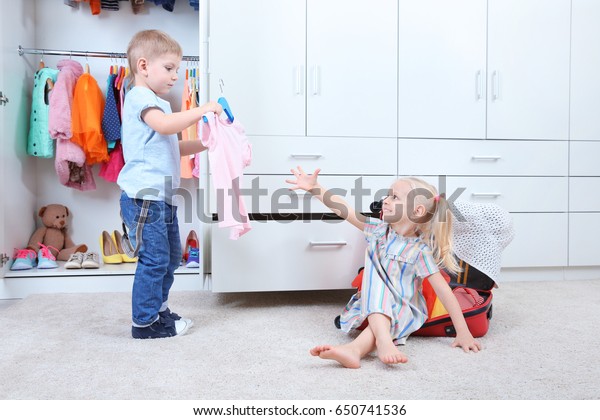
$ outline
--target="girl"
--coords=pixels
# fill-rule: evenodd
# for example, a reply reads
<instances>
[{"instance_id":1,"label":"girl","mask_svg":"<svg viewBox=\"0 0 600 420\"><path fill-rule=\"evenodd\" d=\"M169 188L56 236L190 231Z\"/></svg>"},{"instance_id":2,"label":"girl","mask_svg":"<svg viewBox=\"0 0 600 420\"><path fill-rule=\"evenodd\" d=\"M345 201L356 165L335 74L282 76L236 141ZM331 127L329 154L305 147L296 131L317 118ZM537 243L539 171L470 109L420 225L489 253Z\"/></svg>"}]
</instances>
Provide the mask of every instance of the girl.
<instances>
[{"instance_id":1,"label":"girl","mask_svg":"<svg viewBox=\"0 0 600 420\"><path fill-rule=\"evenodd\" d=\"M444 198L439 196L434 187L417 178L401 178L392 184L389 194L383 201L381 219L366 217L354 211L343 199L328 192L316 181L320 168L309 176L299 167L291 170L296 179L285 181L294 185L291 190L301 189L309 192L337 214L365 233L368 244L366 253L362 287L351 299L341 315L341 329L346 332L358 328L367 320L368 324L352 343L337 346L321 345L310 350L310 354L325 359L332 359L349 368L359 368L361 359L376 348L379 360L387 364L405 363L409 358L395 346L404 343L409 335L420 328L427 319L427 307L422 292L422 281L427 278L452 319L457 334L452 346L461 348L466 352L471 351L478 352L482 346L473 337L468 329L460 307L449 286L439 271L438 264L455 273L459 269L452 253L451 234L451 213Z\"/></svg>"}]
</instances>

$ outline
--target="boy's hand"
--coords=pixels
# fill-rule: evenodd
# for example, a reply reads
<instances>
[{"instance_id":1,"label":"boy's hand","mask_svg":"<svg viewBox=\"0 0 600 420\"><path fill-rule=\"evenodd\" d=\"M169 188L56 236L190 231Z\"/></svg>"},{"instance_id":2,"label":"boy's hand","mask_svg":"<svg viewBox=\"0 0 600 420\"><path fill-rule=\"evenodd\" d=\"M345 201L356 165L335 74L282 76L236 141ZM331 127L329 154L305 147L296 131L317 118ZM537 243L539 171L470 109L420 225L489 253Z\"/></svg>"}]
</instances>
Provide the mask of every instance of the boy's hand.
<instances>
[{"instance_id":1,"label":"boy's hand","mask_svg":"<svg viewBox=\"0 0 600 420\"><path fill-rule=\"evenodd\" d=\"M460 347L466 352L472 351L476 353L482 349L481 344L476 340L474 338L470 333L465 333L467 334L457 335L453 343L452 342L452 347Z\"/></svg>"},{"instance_id":2,"label":"boy's hand","mask_svg":"<svg viewBox=\"0 0 600 420\"><path fill-rule=\"evenodd\" d=\"M295 190L300 189L309 192L314 189L317 185L317 177L321 169L316 169L312 175L307 175L299 165L296 169L291 169L291 173L297 178L294 180L287 180L285 182L296 186L290 187L290 190Z\"/></svg>"},{"instance_id":3,"label":"boy's hand","mask_svg":"<svg viewBox=\"0 0 600 420\"><path fill-rule=\"evenodd\" d=\"M205 113L208 112L213 112L220 116L223 111L223 109L222 107L219 103L212 101L206 103L207 109Z\"/></svg>"}]
</instances>

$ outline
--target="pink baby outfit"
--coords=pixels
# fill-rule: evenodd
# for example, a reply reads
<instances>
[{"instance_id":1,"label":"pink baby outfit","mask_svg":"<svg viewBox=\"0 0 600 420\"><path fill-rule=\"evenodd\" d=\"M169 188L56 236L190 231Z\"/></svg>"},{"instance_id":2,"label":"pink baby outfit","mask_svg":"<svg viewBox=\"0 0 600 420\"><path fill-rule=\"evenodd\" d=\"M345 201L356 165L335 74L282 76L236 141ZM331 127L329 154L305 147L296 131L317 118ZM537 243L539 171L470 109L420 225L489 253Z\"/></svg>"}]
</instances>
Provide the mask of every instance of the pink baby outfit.
<instances>
[{"instance_id":1,"label":"pink baby outfit","mask_svg":"<svg viewBox=\"0 0 600 420\"><path fill-rule=\"evenodd\" d=\"M86 163L86 156L82 148L71 141L72 135L72 108L75 86L78 79L83 73L82 65L72 60L66 59L58 62L57 67L60 71L49 102L49 120L48 127L50 136L56 140L56 147L55 168L61 184L84 191L97 189L95 183L91 169Z\"/></svg>"},{"instance_id":2,"label":"pink baby outfit","mask_svg":"<svg viewBox=\"0 0 600 420\"><path fill-rule=\"evenodd\" d=\"M245 134L244 128L236 121L232 123L221 119L216 114L209 112L205 116L209 122L205 123L202 118L199 122L199 129L202 133L201 141L208 149L208 154L213 184L217 194L217 200L219 227L230 227L230 239L236 240L251 229L243 199L240 195L240 186L244 168L250 164L252 156L252 149Z\"/></svg>"}]
</instances>

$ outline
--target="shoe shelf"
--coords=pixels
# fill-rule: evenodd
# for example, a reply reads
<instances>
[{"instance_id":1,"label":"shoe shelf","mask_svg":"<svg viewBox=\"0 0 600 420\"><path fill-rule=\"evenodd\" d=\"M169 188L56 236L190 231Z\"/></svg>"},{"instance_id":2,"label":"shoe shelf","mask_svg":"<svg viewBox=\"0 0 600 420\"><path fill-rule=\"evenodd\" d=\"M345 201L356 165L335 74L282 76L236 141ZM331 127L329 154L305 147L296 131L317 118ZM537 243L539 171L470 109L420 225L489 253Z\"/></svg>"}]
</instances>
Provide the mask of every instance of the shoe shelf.
<instances>
[{"instance_id":1,"label":"shoe shelf","mask_svg":"<svg viewBox=\"0 0 600 420\"><path fill-rule=\"evenodd\" d=\"M5 272L4 278L48 277L64 277L71 276L75 277L88 276L108 276L131 275L135 274L136 267L136 263L106 264L100 262L100 268L91 269L68 269L64 268L65 261L57 261L59 267L50 269L44 269L34 268L26 270L18 270ZM189 268L182 266L175 271L175 275L186 274L190 275L200 274L200 268Z\"/></svg>"},{"instance_id":2,"label":"shoe shelf","mask_svg":"<svg viewBox=\"0 0 600 420\"><path fill-rule=\"evenodd\" d=\"M131 293L136 265L135 263L109 264L100 263L100 267L96 269L64 269L64 262L59 262L59 267L52 269L40 269L34 268L29 270L15 271L8 271L4 273L4 277L0 279L0 299L8 299L23 298L32 294L49 293L101 293L118 292ZM210 279L198 268L188 268L181 266L175 271L175 280L172 290L188 291L193 290L210 290Z\"/></svg>"}]
</instances>

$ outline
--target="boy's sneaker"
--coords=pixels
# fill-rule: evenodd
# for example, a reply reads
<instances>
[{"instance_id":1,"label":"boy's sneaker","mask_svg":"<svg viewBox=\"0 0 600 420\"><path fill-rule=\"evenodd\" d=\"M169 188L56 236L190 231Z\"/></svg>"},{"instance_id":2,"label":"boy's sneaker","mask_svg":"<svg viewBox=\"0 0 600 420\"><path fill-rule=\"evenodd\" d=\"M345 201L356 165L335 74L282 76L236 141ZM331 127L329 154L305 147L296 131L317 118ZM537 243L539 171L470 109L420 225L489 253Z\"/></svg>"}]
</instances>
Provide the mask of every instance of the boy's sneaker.
<instances>
[{"instance_id":1,"label":"boy's sneaker","mask_svg":"<svg viewBox=\"0 0 600 420\"><path fill-rule=\"evenodd\" d=\"M187 260L186 265L187 268L198 268L200 267L199 262L199 249L197 248L190 248L189 251Z\"/></svg>"},{"instance_id":2,"label":"boy's sneaker","mask_svg":"<svg viewBox=\"0 0 600 420\"><path fill-rule=\"evenodd\" d=\"M174 321L178 321L182 320L186 322L188 325L187 329L193 325L193 321L191 319L183 318L176 313L173 312L172 313L168 307L165 311L159 312L159 316L162 317L173 320Z\"/></svg>"},{"instance_id":3,"label":"boy's sneaker","mask_svg":"<svg viewBox=\"0 0 600 420\"><path fill-rule=\"evenodd\" d=\"M174 320L159 316L159 319L149 326L143 328L132 326L132 337L136 339L143 339L166 338L184 334L189 329L190 325L184 320Z\"/></svg>"},{"instance_id":4,"label":"boy's sneaker","mask_svg":"<svg viewBox=\"0 0 600 420\"><path fill-rule=\"evenodd\" d=\"M36 254L34 250L28 249L24 249L16 250L15 248L14 260L10 270L25 270L34 268L36 263Z\"/></svg>"},{"instance_id":5,"label":"boy's sneaker","mask_svg":"<svg viewBox=\"0 0 600 420\"><path fill-rule=\"evenodd\" d=\"M159 317L159 319L150 325L146 327L138 327L132 326L132 337L136 339L147 339L174 337L177 333L174 321L167 319L168 318Z\"/></svg>"},{"instance_id":6,"label":"boy's sneaker","mask_svg":"<svg viewBox=\"0 0 600 420\"><path fill-rule=\"evenodd\" d=\"M56 259L49 249L49 247L39 243L40 247L38 254L38 263L37 268L42 269L48 269L57 268L58 264L56 263ZM49 246L52 248L56 249L56 248Z\"/></svg>"},{"instance_id":7,"label":"boy's sneaker","mask_svg":"<svg viewBox=\"0 0 600 420\"><path fill-rule=\"evenodd\" d=\"M64 268L67 269L81 269L82 267L83 258L84 254L80 252L76 252L70 256L68 261L65 263Z\"/></svg>"}]
</instances>

